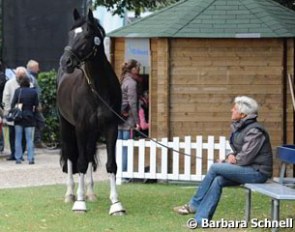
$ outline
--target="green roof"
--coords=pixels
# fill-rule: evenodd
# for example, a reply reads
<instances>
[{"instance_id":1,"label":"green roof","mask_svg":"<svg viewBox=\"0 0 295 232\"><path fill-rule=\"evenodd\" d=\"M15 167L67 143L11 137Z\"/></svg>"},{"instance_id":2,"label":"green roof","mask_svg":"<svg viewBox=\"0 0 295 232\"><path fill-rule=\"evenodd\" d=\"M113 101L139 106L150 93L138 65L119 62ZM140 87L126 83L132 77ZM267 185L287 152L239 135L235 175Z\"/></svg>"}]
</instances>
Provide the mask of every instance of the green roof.
<instances>
[{"instance_id":1,"label":"green roof","mask_svg":"<svg viewBox=\"0 0 295 232\"><path fill-rule=\"evenodd\" d=\"M189 38L268 38L291 37L295 37L295 12L281 5L273 0L184 0L175 4L165 8L146 17L136 21L126 26L113 31L107 35L111 37L121 37L144 38L156 37Z\"/></svg>"}]
</instances>

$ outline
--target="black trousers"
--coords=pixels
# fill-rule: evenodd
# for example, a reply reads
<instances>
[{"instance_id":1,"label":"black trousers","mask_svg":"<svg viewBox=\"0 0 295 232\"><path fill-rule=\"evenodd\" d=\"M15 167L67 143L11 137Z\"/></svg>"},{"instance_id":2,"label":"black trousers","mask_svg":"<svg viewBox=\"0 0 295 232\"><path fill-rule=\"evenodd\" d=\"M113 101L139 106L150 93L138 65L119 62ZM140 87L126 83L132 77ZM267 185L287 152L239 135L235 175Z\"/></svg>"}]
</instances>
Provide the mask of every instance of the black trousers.
<instances>
[{"instance_id":1,"label":"black trousers","mask_svg":"<svg viewBox=\"0 0 295 232\"><path fill-rule=\"evenodd\" d=\"M42 132L45 126L45 119L42 113L40 112L36 112L35 115L36 124L35 128L34 137L34 142L35 144L43 142L42 141Z\"/></svg>"}]
</instances>

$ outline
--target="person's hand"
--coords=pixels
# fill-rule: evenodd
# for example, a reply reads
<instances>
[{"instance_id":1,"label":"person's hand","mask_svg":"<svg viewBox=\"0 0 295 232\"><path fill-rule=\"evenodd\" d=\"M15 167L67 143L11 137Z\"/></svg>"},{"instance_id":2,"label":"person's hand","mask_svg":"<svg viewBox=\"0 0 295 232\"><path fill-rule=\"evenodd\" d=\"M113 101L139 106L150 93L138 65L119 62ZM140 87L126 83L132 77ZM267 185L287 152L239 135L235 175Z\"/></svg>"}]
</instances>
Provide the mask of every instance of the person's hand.
<instances>
[{"instance_id":1,"label":"person's hand","mask_svg":"<svg viewBox=\"0 0 295 232\"><path fill-rule=\"evenodd\" d=\"M231 155L228 155L227 160L228 163L232 164L236 164L236 158L233 154L229 154Z\"/></svg>"},{"instance_id":2,"label":"person's hand","mask_svg":"<svg viewBox=\"0 0 295 232\"><path fill-rule=\"evenodd\" d=\"M136 128L134 129L139 130L140 130L140 125L138 124L136 124Z\"/></svg>"}]
</instances>

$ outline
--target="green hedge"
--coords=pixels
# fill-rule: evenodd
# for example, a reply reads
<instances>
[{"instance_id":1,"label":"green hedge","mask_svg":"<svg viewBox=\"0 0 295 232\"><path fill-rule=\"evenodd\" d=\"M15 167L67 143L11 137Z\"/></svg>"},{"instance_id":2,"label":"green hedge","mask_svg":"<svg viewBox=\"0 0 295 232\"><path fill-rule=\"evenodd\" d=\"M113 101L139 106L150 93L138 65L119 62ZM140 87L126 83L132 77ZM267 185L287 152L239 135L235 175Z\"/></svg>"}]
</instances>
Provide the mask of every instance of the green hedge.
<instances>
[{"instance_id":1,"label":"green hedge","mask_svg":"<svg viewBox=\"0 0 295 232\"><path fill-rule=\"evenodd\" d=\"M42 106L42 111L45 118L45 127L43 131L43 135L42 139L46 144L50 146L54 146L59 145L60 138L59 131L59 123L57 110L56 103L57 75L56 71L53 70L49 72L43 72L39 73L38 78L38 83L41 89L41 95L40 99Z\"/></svg>"}]
</instances>

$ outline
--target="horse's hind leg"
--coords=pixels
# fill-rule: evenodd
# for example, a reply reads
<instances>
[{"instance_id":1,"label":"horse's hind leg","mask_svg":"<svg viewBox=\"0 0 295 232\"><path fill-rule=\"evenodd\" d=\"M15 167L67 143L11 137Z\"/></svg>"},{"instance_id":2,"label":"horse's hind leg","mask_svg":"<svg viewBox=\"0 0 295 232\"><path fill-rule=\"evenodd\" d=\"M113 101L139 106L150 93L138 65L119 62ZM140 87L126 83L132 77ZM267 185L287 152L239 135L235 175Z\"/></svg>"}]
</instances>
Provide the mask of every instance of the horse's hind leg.
<instances>
[{"instance_id":1,"label":"horse's hind leg","mask_svg":"<svg viewBox=\"0 0 295 232\"><path fill-rule=\"evenodd\" d=\"M88 168L87 171L87 177L86 181L87 189L86 196L87 200L92 201L96 201L97 198L95 193L94 192L94 188L93 173L93 169L92 162L89 162Z\"/></svg>"},{"instance_id":2,"label":"horse's hind leg","mask_svg":"<svg viewBox=\"0 0 295 232\"><path fill-rule=\"evenodd\" d=\"M110 206L109 214L111 215L118 216L125 215L126 211L123 207L121 203L118 198L118 195L116 185L116 178L114 173L110 173L109 177L110 179L110 189L111 187L110 195L110 199L112 203L111 208Z\"/></svg>"},{"instance_id":3,"label":"horse's hind leg","mask_svg":"<svg viewBox=\"0 0 295 232\"><path fill-rule=\"evenodd\" d=\"M87 211L85 199L85 189L84 176L86 176L82 173L79 173L78 183L77 194L77 198L73 205L72 210L76 212L80 212L82 213Z\"/></svg>"}]
</instances>

